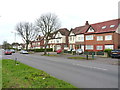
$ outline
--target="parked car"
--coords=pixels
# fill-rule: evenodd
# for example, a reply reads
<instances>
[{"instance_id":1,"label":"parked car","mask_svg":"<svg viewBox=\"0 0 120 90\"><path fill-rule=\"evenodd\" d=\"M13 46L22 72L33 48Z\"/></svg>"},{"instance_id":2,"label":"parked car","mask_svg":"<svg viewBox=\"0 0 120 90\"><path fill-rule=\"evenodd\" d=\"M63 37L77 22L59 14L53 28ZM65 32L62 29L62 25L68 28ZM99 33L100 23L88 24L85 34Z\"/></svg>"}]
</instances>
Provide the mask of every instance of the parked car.
<instances>
[{"instance_id":1,"label":"parked car","mask_svg":"<svg viewBox=\"0 0 120 90\"><path fill-rule=\"evenodd\" d=\"M114 58L120 58L120 50L112 50L111 53L111 57Z\"/></svg>"},{"instance_id":2,"label":"parked car","mask_svg":"<svg viewBox=\"0 0 120 90\"><path fill-rule=\"evenodd\" d=\"M83 52L83 50L81 49L77 49L76 52L76 54L82 54Z\"/></svg>"},{"instance_id":3,"label":"parked car","mask_svg":"<svg viewBox=\"0 0 120 90\"><path fill-rule=\"evenodd\" d=\"M10 49L12 53L15 53L15 50L14 49Z\"/></svg>"},{"instance_id":4,"label":"parked car","mask_svg":"<svg viewBox=\"0 0 120 90\"><path fill-rule=\"evenodd\" d=\"M6 55L12 55L12 51L10 50L5 50L4 53Z\"/></svg>"},{"instance_id":5,"label":"parked car","mask_svg":"<svg viewBox=\"0 0 120 90\"><path fill-rule=\"evenodd\" d=\"M62 49L58 49L57 51L56 49L57 54L58 54L62 53Z\"/></svg>"},{"instance_id":6,"label":"parked car","mask_svg":"<svg viewBox=\"0 0 120 90\"><path fill-rule=\"evenodd\" d=\"M21 49L20 54L28 54L28 52L24 50L22 50Z\"/></svg>"}]
</instances>

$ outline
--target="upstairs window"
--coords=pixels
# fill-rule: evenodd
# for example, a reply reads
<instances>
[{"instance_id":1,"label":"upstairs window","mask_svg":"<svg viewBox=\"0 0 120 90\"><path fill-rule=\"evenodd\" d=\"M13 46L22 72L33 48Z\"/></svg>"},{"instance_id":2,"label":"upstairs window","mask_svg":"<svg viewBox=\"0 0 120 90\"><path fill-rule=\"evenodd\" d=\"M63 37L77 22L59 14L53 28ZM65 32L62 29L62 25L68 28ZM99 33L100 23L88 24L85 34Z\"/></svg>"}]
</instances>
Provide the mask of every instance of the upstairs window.
<instances>
[{"instance_id":1,"label":"upstairs window","mask_svg":"<svg viewBox=\"0 0 120 90\"><path fill-rule=\"evenodd\" d=\"M103 36L97 36L97 41L102 41L103 40Z\"/></svg>"},{"instance_id":2,"label":"upstairs window","mask_svg":"<svg viewBox=\"0 0 120 90\"><path fill-rule=\"evenodd\" d=\"M110 29L111 28L115 27L115 25L110 25Z\"/></svg>"},{"instance_id":3,"label":"upstairs window","mask_svg":"<svg viewBox=\"0 0 120 90\"><path fill-rule=\"evenodd\" d=\"M93 40L93 35L87 35L86 38L86 40Z\"/></svg>"},{"instance_id":4,"label":"upstairs window","mask_svg":"<svg viewBox=\"0 0 120 90\"><path fill-rule=\"evenodd\" d=\"M103 26L102 29L104 29L108 26Z\"/></svg>"},{"instance_id":5,"label":"upstairs window","mask_svg":"<svg viewBox=\"0 0 120 90\"><path fill-rule=\"evenodd\" d=\"M105 40L112 40L112 35L106 35L105 38Z\"/></svg>"}]
</instances>

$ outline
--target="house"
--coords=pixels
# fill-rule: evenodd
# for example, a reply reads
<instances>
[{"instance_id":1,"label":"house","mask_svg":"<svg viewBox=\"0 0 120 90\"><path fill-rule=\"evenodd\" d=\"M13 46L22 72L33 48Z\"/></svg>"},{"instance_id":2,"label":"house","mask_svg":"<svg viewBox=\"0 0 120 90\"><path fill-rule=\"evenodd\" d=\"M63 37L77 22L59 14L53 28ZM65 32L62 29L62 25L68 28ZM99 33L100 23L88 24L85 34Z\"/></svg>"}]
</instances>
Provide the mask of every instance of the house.
<instances>
[{"instance_id":1,"label":"house","mask_svg":"<svg viewBox=\"0 0 120 90\"><path fill-rule=\"evenodd\" d=\"M28 44L30 45L30 49L37 49L44 48L44 37L39 35L36 40L30 42L32 43Z\"/></svg>"},{"instance_id":2,"label":"house","mask_svg":"<svg viewBox=\"0 0 120 90\"><path fill-rule=\"evenodd\" d=\"M120 37L120 33L119 29L120 19L113 19L115 20L111 20L98 23L92 24L90 26L88 30L84 33L85 37L85 51L103 51L105 49L118 49L118 46L120 46L120 41L119 43Z\"/></svg>"},{"instance_id":3,"label":"house","mask_svg":"<svg viewBox=\"0 0 120 90\"><path fill-rule=\"evenodd\" d=\"M87 29L88 31L88 29L90 26L87 20L84 26L77 27L73 29L70 30L69 39L69 47L70 51L72 49L79 49L80 48L84 51L85 42L84 38L84 34Z\"/></svg>"},{"instance_id":4,"label":"house","mask_svg":"<svg viewBox=\"0 0 120 90\"><path fill-rule=\"evenodd\" d=\"M52 39L50 41L49 39L48 46L49 48L53 48L54 51L60 49L68 49L68 40L69 30L66 28L62 28L58 30L51 34L53 35L51 35Z\"/></svg>"},{"instance_id":5,"label":"house","mask_svg":"<svg viewBox=\"0 0 120 90\"><path fill-rule=\"evenodd\" d=\"M82 51L103 51L105 49L118 49L119 46L120 48L120 31L119 29L120 19L113 19L115 20L111 20L98 23L93 24L89 24L87 20L86 23L84 26L77 27L73 29L71 29L69 36L69 49L76 49L80 48L84 50Z\"/></svg>"}]
</instances>

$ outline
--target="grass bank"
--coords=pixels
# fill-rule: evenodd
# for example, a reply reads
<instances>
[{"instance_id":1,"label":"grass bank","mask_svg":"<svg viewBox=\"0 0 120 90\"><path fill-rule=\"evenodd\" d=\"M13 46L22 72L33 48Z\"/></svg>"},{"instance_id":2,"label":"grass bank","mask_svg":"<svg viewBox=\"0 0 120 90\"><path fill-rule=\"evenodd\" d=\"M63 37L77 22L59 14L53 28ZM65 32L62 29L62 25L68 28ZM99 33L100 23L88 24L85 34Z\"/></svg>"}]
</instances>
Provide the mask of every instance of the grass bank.
<instances>
[{"instance_id":1,"label":"grass bank","mask_svg":"<svg viewBox=\"0 0 120 90\"><path fill-rule=\"evenodd\" d=\"M76 88L76 87L62 80L60 80L51 76L43 71L41 70L39 70L24 64L19 62L18 61L16 65L14 60L2 60L2 87L5 88Z\"/></svg>"}]
</instances>

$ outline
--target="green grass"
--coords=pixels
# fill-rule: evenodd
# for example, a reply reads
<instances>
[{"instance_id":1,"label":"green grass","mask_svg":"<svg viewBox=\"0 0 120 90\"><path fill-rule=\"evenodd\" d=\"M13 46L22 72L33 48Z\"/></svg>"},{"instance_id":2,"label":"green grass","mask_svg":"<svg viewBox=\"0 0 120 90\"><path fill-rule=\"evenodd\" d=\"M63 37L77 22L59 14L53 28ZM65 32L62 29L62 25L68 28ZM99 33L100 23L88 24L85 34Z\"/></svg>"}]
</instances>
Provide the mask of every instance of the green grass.
<instances>
[{"instance_id":1,"label":"green grass","mask_svg":"<svg viewBox=\"0 0 120 90\"><path fill-rule=\"evenodd\" d=\"M6 59L2 60L2 87L5 88L76 88L76 87L62 80L56 79L58 78L53 77L41 70L39 70L24 64L19 62L18 63L17 61L18 65L16 65L14 60L8 60L10 59L6 60L4 60Z\"/></svg>"},{"instance_id":2,"label":"green grass","mask_svg":"<svg viewBox=\"0 0 120 90\"><path fill-rule=\"evenodd\" d=\"M86 59L87 61L86 57L68 57L68 59L78 59L78 60L82 59ZM87 59L89 60L93 60L95 59L89 58Z\"/></svg>"}]
</instances>

